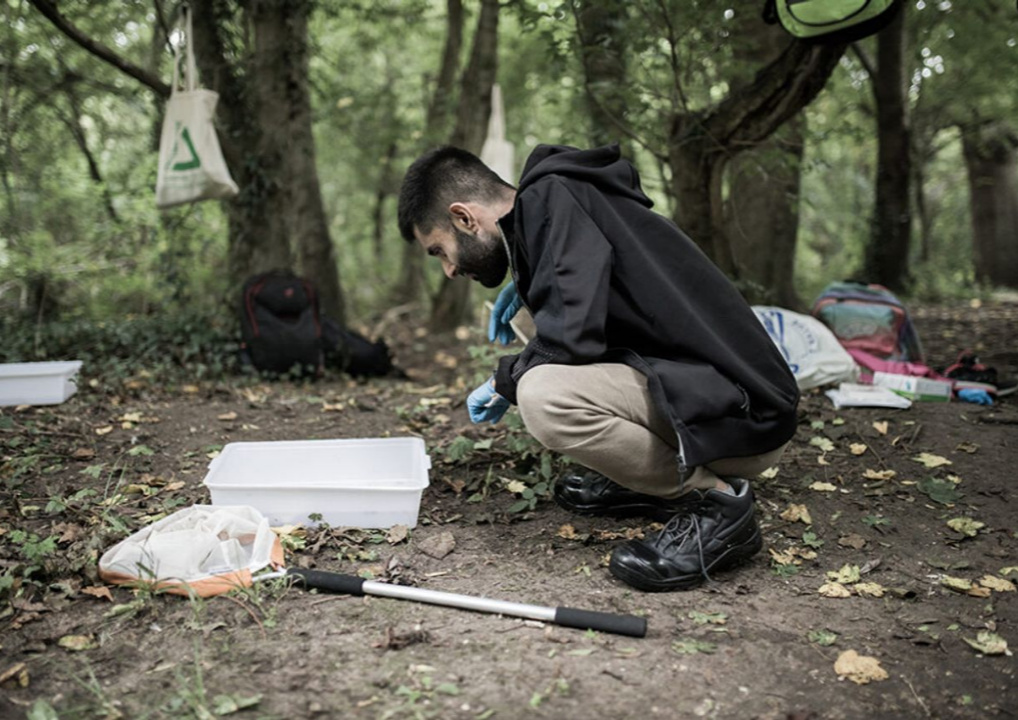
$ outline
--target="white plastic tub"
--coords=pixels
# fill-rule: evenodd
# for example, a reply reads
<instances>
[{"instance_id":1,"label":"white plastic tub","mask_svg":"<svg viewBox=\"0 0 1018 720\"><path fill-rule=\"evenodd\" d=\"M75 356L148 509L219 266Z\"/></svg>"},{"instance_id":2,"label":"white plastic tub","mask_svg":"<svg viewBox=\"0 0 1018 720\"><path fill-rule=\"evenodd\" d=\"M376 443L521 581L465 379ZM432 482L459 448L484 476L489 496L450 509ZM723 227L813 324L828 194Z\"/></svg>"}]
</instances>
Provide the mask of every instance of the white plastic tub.
<instances>
[{"instance_id":1,"label":"white plastic tub","mask_svg":"<svg viewBox=\"0 0 1018 720\"><path fill-rule=\"evenodd\" d=\"M420 438L408 438L360 439L230 443L210 464L203 483L210 489L212 505L251 505L265 515L273 526L289 524L315 525L309 516L317 513L328 525L380 529L401 525L416 527L422 493L429 483L430 459Z\"/></svg>"},{"instance_id":2,"label":"white plastic tub","mask_svg":"<svg viewBox=\"0 0 1018 720\"><path fill-rule=\"evenodd\" d=\"M82 361L56 361L51 362L11 363L0 364L0 406L37 405L53 405L63 403L77 391L75 376L82 365Z\"/></svg>"}]
</instances>

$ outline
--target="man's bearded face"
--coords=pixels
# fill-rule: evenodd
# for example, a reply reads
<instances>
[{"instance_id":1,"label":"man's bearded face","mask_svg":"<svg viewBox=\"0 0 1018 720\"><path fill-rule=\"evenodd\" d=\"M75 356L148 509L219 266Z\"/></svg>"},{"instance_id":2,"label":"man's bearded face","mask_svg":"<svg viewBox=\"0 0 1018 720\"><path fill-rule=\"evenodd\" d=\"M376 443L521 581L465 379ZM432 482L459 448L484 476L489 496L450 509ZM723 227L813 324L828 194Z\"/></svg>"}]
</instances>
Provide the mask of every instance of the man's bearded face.
<instances>
[{"instance_id":1,"label":"man's bearded face","mask_svg":"<svg viewBox=\"0 0 1018 720\"><path fill-rule=\"evenodd\" d=\"M456 244L456 270L458 275L469 277L489 288L499 287L508 271L508 259L499 237L481 230L478 231L478 235L473 235L455 227L454 232Z\"/></svg>"}]
</instances>

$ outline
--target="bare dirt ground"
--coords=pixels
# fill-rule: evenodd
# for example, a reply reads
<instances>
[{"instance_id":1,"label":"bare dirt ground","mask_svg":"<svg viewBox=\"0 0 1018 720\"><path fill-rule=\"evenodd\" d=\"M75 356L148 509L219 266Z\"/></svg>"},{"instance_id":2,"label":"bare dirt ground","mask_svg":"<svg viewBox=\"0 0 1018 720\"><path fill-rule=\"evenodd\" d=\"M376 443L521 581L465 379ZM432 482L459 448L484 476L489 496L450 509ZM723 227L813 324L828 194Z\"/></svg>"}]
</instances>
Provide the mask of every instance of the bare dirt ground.
<instances>
[{"instance_id":1,"label":"bare dirt ground","mask_svg":"<svg viewBox=\"0 0 1018 720\"><path fill-rule=\"evenodd\" d=\"M1009 717L1018 713L1014 658L1000 644L1018 642L1018 538L1015 530L1018 399L989 406L916 403L910 410L834 409L821 393L808 393L801 404L799 433L775 476L754 481L768 548L751 563L687 593L644 595L611 578L605 560L620 536L647 531L648 524L571 517L551 502L538 484L561 471L562 463L541 455L512 421L488 429L471 426L461 402L489 359L469 360L466 347L481 344L480 336L464 332L440 342L420 336L395 338L399 361L412 378L358 383L341 378L311 384L236 382L162 387L142 375L114 390L87 387L65 405L0 413L0 569L8 579L0 614L0 717L208 717L521 718L716 717L720 718ZM289 540L288 563L521 602L645 615L651 628L645 639L624 638L387 599L324 595L276 584L201 602L101 585L95 560L110 544L160 515L209 497L202 483L210 455L230 441L422 435L434 462L418 525L405 539L376 532L316 528ZM1012 376L1018 371L1018 308L1006 305L916 308L915 317L932 365L943 367L967 346ZM883 673L860 685L834 667L847 650L875 659ZM530 487L530 495L506 487L515 479Z\"/></svg>"}]
</instances>

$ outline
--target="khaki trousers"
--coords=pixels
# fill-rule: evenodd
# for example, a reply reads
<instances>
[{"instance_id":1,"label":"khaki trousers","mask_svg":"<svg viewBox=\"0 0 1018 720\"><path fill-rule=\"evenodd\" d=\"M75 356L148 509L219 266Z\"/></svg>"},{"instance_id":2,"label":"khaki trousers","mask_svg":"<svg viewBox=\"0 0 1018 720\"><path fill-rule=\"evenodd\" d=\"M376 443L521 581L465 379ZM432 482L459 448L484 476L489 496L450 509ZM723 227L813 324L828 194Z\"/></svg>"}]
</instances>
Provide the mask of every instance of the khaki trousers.
<instances>
[{"instance_id":1,"label":"khaki trousers","mask_svg":"<svg viewBox=\"0 0 1018 720\"><path fill-rule=\"evenodd\" d=\"M713 488L721 476L751 478L778 463L785 446L760 455L718 460L697 468L680 487L676 458L678 442L671 424L654 408L645 375L626 365L604 363L574 366L547 364L531 369L524 374L516 390L519 410L529 432L548 449L567 455L583 465L634 491L671 499L691 490Z\"/></svg>"}]
</instances>

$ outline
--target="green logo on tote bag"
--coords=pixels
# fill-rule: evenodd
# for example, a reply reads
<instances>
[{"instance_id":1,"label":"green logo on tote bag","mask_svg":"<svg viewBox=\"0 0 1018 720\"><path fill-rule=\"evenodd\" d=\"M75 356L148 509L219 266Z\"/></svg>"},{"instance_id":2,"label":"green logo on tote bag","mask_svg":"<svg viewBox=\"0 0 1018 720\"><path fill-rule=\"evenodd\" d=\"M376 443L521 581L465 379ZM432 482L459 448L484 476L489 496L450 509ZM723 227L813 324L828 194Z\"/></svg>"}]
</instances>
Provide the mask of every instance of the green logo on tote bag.
<instances>
[{"instance_id":1,"label":"green logo on tote bag","mask_svg":"<svg viewBox=\"0 0 1018 720\"><path fill-rule=\"evenodd\" d=\"M166 167L173 171L183 171L195 169L201 167L201 161L196 151L188 130L186 126L182 126L177 122L177 137L172 148ZM182 141L190 155L188 159L180 160L176 160Z\"/></svg>"}]
</instances>

